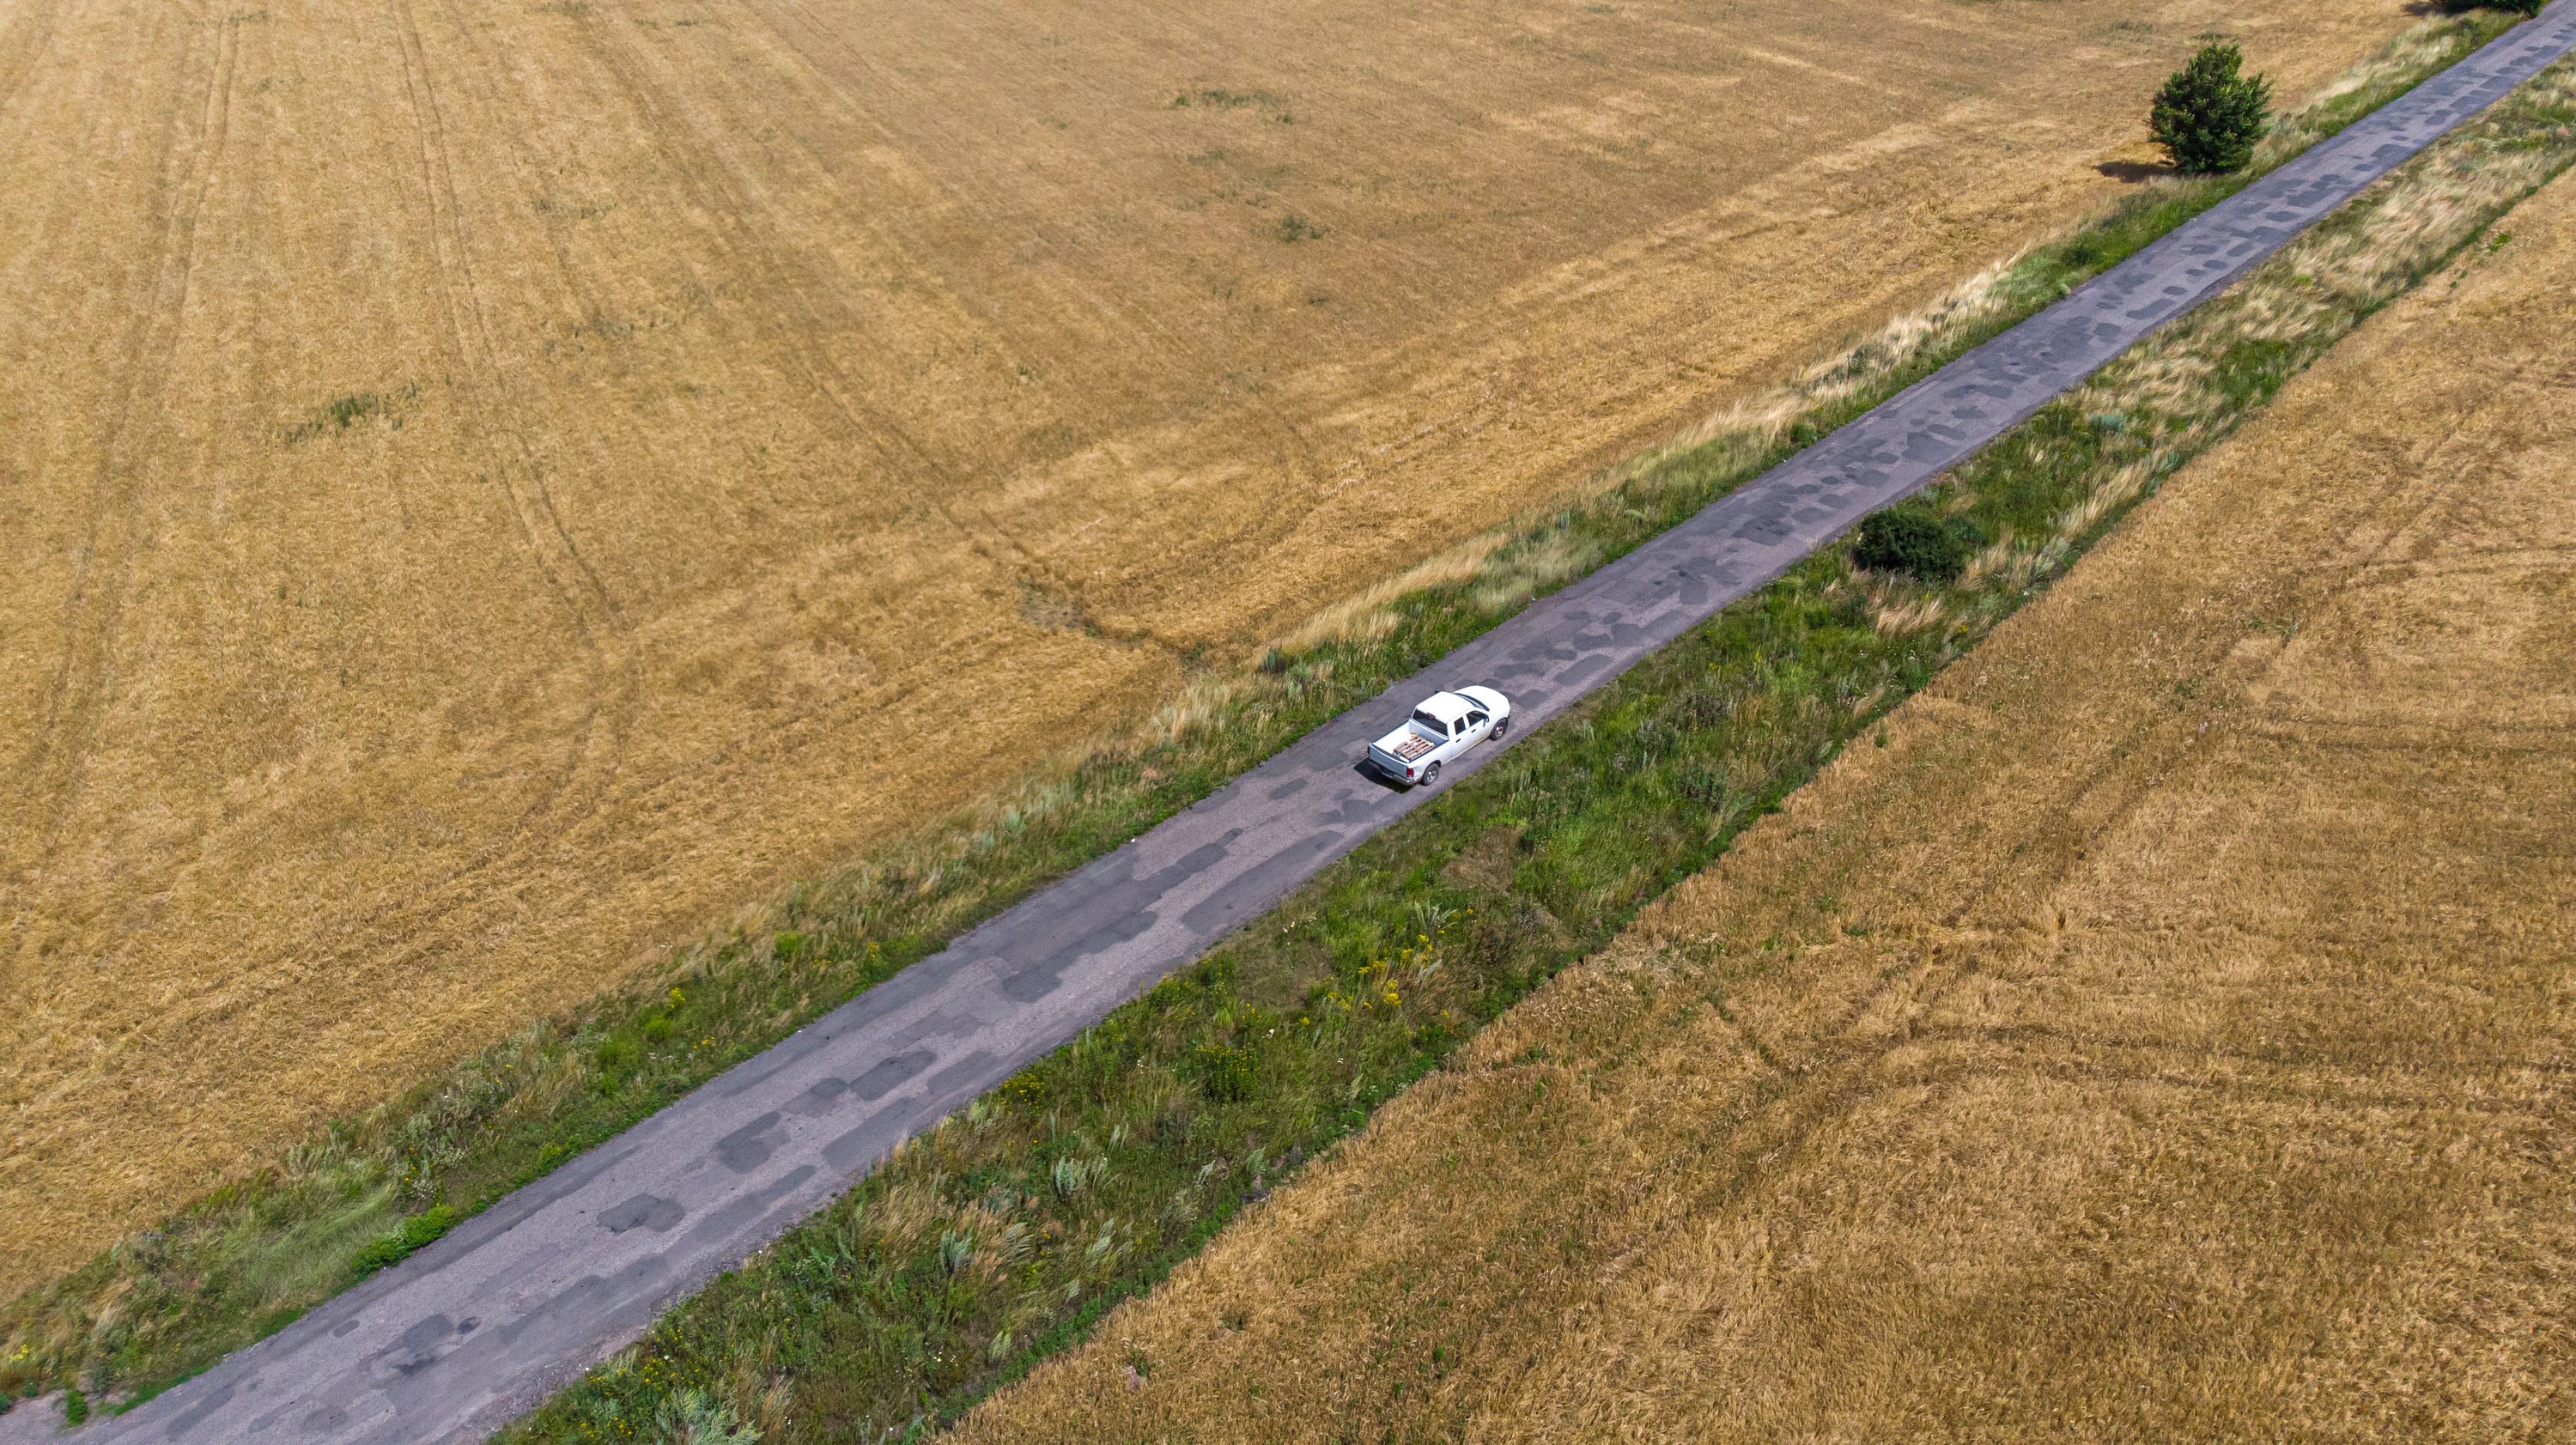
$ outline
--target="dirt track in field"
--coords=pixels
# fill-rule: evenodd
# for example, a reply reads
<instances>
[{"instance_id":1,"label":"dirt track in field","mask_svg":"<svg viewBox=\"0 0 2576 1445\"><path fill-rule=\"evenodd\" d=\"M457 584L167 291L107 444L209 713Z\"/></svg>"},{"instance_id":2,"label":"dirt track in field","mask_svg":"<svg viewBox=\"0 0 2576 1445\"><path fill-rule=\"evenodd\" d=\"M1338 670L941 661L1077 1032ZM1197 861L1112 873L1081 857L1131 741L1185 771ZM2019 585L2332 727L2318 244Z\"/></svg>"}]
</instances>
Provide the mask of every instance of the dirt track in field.
<instances>
[{"instance_id":1,"label":"dirt track in field","mask_svg":"<svg viewBox=\"0 0 2576 1445\"><path fill-rule=\"evenodd\" d=\"M16 1289L261 1157L325 1112L362 1105L605 981L779 883L965 798L985 778L1166 696L1195 648L1228 661L1300 616L1516 511L2026 241L2118 185L2097 167L2140 157L2142 99L2198 32L2224 24L2297 96L2408 21L2379 0L1748 4L912 6L748 0L185 4L28 0L0 14L0 988L10 1018L0 1069L0 1290Z\"/></svg>"},{"instance_id":2,"label":"dirt track in field","mask_svg":"<svg viewBox=\"0 0 2576 1445\"><path fill-rule=\"evenodd\" d=\"M2347 339L2232 441L2175 477L2090 558L1890 718L1885 747L1858 745L1600 958L1557 979L1141 1304L1108 1316L1092 1346L998 1397L959 1432L963 1439L1931 1439L2564 1440L2576 1426L2576 1096L2576 628L2576 178L2563 178L2505 218L2499 233Z\"/></svg>"}]
</instances>

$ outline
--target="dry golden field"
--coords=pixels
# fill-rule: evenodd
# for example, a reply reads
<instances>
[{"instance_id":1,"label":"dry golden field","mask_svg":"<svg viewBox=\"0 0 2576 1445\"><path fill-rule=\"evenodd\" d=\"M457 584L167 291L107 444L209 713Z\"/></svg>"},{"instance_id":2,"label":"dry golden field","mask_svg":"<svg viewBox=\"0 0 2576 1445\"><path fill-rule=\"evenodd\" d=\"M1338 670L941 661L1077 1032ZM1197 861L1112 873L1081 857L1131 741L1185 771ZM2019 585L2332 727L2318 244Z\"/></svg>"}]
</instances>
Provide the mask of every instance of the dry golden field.
<instances>
[{"instance_id":1,"label":"dry golden field","mask_svg":"<svg viewBox=\"0 0 2576 1445\"><path fill-rule=\"evenodd\" d=\"M1857 746L1601 958L1558 978L1146 1299L1107 1318L1093 1344L986 1405L964 1440L2568 1440L2576 1422L2576 626L2576 178L2514 211L2505 230L2343 343L2234 440L2176 477L2090 558L1889 719L1885 747Z\"/></svg>"},{"instance_id":2,"label":"dry golden field","mask_svg":"<svg viewBox=\"0 0 2576 1445\"><path fill-rule=\"evenodd\" d=\"M801 4L783 0L553 0L549 3L17 0L0 9L0 1106L0 1292L11 1292L277 1148L323 1113L362 1105L631 969L658 946L1171 692L1194 657L1230 662L1297 618L1486 526L1973 270L2094 201L2141 150L2142 99L2198 32L2224 26L2296 96L2407 23L2394 0L1880 0L1352 5Z\"/></svg>"}]
</instances>

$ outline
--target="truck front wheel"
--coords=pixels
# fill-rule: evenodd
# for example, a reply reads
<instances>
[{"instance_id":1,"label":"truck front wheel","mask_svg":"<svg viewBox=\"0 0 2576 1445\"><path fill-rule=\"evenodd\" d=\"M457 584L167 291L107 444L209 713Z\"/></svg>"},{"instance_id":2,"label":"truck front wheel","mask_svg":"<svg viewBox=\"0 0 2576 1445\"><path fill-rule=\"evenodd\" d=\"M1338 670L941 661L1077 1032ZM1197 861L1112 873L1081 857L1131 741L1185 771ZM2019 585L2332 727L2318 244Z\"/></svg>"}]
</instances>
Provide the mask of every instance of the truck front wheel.
<instances>
[{"instance_id":1,"label":"truck front wheel","mask_svg":"<svg viewBox=\"0 0 2576 1445\"><path fill-rule=\"evenodd\" d=\"M1492 739L1498 741L1507 736L1510 726L1510 719L1506 717L1496 721L1491 734Z\"/></svg>"},{"instance_id":2,"label":"truck front wheel","mask_svg":"<svg viewBox=\"0 0 2576 1445\"><path fill-rule=\"evenodd\" d=\"M1441 764L1435 761L1426 768L1420 780L1420 786L1427 788L1437 783L1441 770Z\"/></svg>"}]
</instances>

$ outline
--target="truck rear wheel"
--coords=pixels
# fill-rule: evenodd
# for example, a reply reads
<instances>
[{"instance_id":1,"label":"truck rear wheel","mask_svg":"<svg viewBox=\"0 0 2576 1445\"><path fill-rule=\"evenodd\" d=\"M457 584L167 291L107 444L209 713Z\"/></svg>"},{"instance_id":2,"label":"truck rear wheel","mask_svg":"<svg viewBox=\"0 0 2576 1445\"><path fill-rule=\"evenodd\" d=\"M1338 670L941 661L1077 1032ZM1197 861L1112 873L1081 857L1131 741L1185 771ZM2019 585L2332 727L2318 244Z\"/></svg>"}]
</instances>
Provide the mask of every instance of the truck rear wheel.
<instances>
[{"instance_id":1,"label":"truck rear wheel","mask_svg":"<svg viewBox=\"0 0 2576 1445\"><path fill-rule=\"evenodd\" d=\"M1420 780L1420 786L1427 788L1435 785L1441 771L1441 764L1435 761L1426 768Z\"/></svg>"}]
</instances>

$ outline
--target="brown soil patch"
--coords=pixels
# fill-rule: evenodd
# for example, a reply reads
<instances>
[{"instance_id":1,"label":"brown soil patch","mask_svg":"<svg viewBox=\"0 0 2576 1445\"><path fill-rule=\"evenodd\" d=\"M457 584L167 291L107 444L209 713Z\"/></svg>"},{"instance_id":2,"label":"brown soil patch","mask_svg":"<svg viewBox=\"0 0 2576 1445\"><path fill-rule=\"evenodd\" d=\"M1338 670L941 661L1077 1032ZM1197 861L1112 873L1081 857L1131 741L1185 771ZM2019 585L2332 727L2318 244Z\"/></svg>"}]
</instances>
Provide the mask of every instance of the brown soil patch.
<instances>
[{"instance_id":1,"label":"brown soil patch","mask_svg":"<svg viewBox=\"0 0 2576 1445\"><path fill-rule=\"evenodd\" d=\"M1556 981L1148 1298L1105 1321L1098 1341L970 1416L965 1439L2565 1439L2576 1426L2576 1098L2576 627L2576 179L2514 212L2509 233L2364 327L2228 445L2177 477L2098 552L1891 719L1886 747L1857 747L1601 959Z\"/></svg>"},{"instance_id":2,"label":"brown soil patch","mask_svg":"<svg viewBox=\"0 0 2576 1445\"><path fill-rule=\"evenodd\" d=\"M1331 4L815 6L764 0L550 0L546 3L30 0L0 22L0 985L11 1023L0 1065L0 1290L13 1290L274 1150L323 1112L359 1106L634 967L654 947L1171 691L1190 648L1224 655L1521 508L2002 254L2115 186L2096 166L2135 147L2142 96L2202 29L2231 27L2296 96L2406 23L2387 0L1924 3Z\"/></svg>"}]
</instances>

